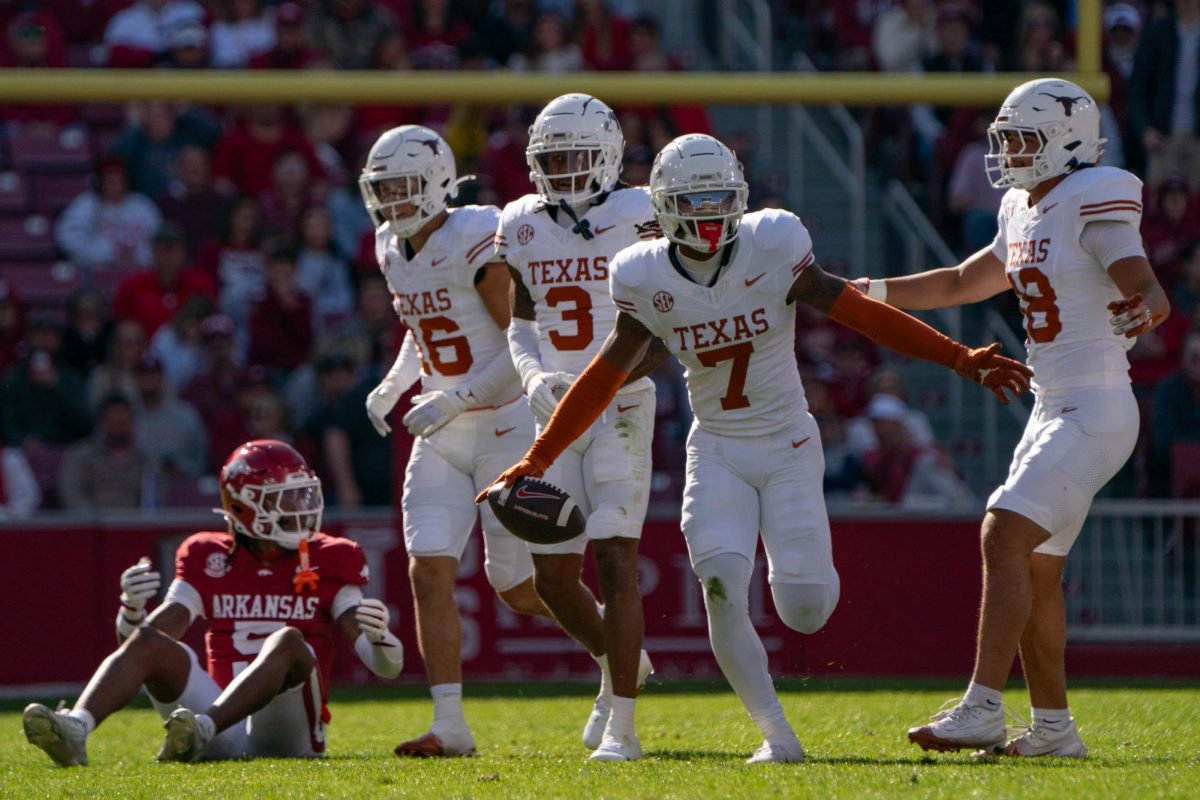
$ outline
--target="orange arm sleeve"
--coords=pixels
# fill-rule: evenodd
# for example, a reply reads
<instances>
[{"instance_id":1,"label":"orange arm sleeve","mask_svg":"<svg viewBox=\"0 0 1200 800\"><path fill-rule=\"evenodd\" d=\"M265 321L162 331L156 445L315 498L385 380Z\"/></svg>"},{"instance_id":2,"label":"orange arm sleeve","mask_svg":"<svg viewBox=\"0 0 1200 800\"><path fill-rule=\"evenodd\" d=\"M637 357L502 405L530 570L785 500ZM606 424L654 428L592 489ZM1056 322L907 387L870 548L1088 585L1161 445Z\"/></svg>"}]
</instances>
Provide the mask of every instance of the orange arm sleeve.
<instances>
[{"instance_id":1,"label":"orange arm sleeve","mask_svg":"<svg viewBox=\"0 0 1200 800\"><path fill-rule=\"evenodd\" d=\"M547 425L528 452L526 458L540 469L545 470L580 436L597 420L611 402L628 374L611 365L598 353L573 383L558 405Z\"/></svg>"},{"instance_id":2,"label":"orange arm sleeve","mask_svg":"<svg viewBox=\"0 0 1200 800\"><path fill-rule=\"evenodd\" d=\"M957 371L958 365L966 356L968 348L904 312L869 297L847 283L834 302L829 312L830 318L865 335L877 343L909 356L933 362Z\"/></svg>"}]
</instances>

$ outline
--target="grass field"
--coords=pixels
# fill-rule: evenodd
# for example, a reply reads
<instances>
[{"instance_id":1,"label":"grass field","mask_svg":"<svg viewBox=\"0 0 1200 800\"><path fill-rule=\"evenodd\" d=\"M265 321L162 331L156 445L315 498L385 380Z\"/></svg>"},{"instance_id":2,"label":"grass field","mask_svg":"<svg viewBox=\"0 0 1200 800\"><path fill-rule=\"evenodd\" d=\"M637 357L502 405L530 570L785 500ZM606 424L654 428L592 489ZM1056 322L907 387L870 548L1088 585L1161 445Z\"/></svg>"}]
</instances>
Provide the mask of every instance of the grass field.
<instances>
[{"instance_id":1,"label":"grass field","mask_svg":"<svg viewBox=\"0 0 1200 800\"><path fill-rule=\"evenodd\" d=\"M390 753L396 742L425 731L433 713L425 691L415 688L334 692L328 758L318 761L271 760L190 765L158 765L152 760L163 735L158 717L145 704L114 716L89 740L90 768L62 770L23 739L19 702L0 703L0 796L24 798L163 797L319 797L642 798L778 797L913 798L1193 798L1200 797L1200 688L1178 684L1078 684L1072 691L1073 709L1093 756L1085 761L972 762L965 754L928 757L905 740L905 728L922 721L962 687L946 683L850 682L784 682L781 687L785 706L809 754L806 765L746 766L743 761L761 740L736 699L723 685L652 684L639 704L638 721L646 757L634 764L590 764L578 736L592 699L582 685L468 686L466 708L481 752L478 758L441 761L400 760ZM1013 689L1006 698L1025 716L1029 712L1021 691Z\"/></svg>"}]
</instances>

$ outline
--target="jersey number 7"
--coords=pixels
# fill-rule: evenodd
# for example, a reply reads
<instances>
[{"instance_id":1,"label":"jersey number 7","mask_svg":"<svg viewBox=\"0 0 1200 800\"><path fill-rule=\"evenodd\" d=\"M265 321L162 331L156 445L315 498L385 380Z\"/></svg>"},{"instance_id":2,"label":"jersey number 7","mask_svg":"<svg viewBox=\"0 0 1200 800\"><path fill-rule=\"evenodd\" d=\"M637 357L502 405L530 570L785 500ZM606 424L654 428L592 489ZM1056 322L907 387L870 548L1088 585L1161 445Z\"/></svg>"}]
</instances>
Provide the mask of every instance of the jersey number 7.
<instances>
[{"instance_id":1,"label":"jersey number 7","mask_svg":"<svg viewBox=\"0 0 1200 800\"><path fill-rule=\"evenodd\" d=\"M732 360L727 391L720 401L722 409L727 411L749 407L751 403L744 391L750 357L754 350L752 342L742 342L733 345L697 353L697 359L703 366L712 368L725 361Z\"/></svg>"}]
</instances>

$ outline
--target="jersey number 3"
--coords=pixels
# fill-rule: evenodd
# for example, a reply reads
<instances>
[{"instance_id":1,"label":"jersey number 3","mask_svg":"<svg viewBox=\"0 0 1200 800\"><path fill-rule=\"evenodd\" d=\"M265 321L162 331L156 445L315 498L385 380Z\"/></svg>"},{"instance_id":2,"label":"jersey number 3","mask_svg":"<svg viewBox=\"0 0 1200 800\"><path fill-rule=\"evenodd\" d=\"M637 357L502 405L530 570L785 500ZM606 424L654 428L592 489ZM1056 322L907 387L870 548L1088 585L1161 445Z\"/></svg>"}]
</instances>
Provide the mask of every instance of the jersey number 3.
<instances>
[{"instance_id":1,"label":"jersey number 3","mask_svg":"<svg viewBox=\"0 0 1200 800\"><path fill-rule=\"evenodd\" d=\"M545 298L546 304L551 307L556 307L563 303L572 303L574 307L560 312L564 322L575 322L576 330L573 334L565 335L558 331L550 331L548 335L551 342L558 351L577 351L586 349L592 342L594 337L594 329L593 318L591 314L592 304L591 298L585 290L577 286L555 286L547 291Z\"/></svg>"},{"instance_id":2,"label":"jersey number 3","mask_svg":"<svg viewBox=\"0 0 1200 800\"><path fill-rule=\"evenodd\" d=\"M1062 330L1059 308L1056 304L1057 297L1046 274L1035 267L1021 268L1014 274L1010 273L1008 277L1020 301L1020 307L1025 320L1025 326L1029 338L1033 343L1042 344L1052 342Z\"/></svg>"},{"instance_id":3,"label":"jersey number 3","mask_svg":"<svg viewBox=\"0 0 1200 800\"><path fill-rule=\"evenodd\" d=\"M697 353L697 359L703 366L712 368L725 361L732 360L726 393L720 400L721 408L726 411L750 407L750 400L744 393L750 357L753 352L753 342L743 342L737 344Z\"/></svg>"}]
</instances>

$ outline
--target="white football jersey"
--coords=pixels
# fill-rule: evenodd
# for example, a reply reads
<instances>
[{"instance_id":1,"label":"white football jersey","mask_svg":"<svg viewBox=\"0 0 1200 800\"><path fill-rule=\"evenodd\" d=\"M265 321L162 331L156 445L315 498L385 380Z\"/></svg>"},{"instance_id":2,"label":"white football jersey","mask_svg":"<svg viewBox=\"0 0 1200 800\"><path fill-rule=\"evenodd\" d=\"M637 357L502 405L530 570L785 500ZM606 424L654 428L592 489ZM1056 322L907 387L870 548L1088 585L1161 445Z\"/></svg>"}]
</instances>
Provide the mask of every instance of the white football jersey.
<instances>
[{"instance_id":1,"label":"white football jersey","mask_svg":"<svg viewBox=\"0 0 1200 800\"><path fill-rule=\"evenodd\" d=\"M545 369L578 375L596 354L615 324L616 312L608 290L609 264L620 250L640 240L653 238L659 234L648 226L654 219L648 189L641 187L614 189L601 204L590 208L583 216L594 236L589 240L558 223L550 214L543 199L534 193L507 204L501 215L495 239L495 252L517 271L535 303L541 360Z\"/></svg>"},{"instance_id":2,"label":"white football jersey","mask_svg":"<svg viewBox=\"0 0 1200 800\"><path fill-rule=\"evenodd\" d=\"M612 264L611 293L616 306L637 318L666 345L684 367L691 405L699 427L723 436L763 436L793 425L808 409L795 357L795 306L786 302L788 291L801 272L813 262L812 240L798 217L786 211L766 210L743 216L734 250L711 288L702 287L680 272L667 239L640 243L621 252Z\"/></svg>"},{"instance_id":3,"label":"white football jersey","mask_svg":"<svg viewBox=\"0 0 1200 800\"><path fill-rule=\"evenodd\" d=\"M1079 245L1084 226L1091 222L1114 221L1140 226L1142 182L1131 173L1112 167L1092 167L1068 175L1035 206L1028 206L1029 192L1013 188L1004 195L999 214L999 229L991 250L1006 266L1007 277L1019 297L1027 337L1028 363L1034 371L1033 386L1037 391L1129 384L1127 352L1135 340L1113 334L1107 304L1123 297L1102 264Z\"/></svg>"},{"instance_id":4,"label":"white football jersey","mask_svg":"<svg viewBox=\"0 0 1200 800\"><path fill-rule=\"evenodd\" d=\"M400 319L414 333L421 359L423 391L450 390L471 378L495 359L509 357L505 333L490 315L475 286L476 273L493 258L493 242L499 211L494 206L467 206L451 209L446 223L431 235L419 253L410 262L400 241L384 223L376 232L376 257L397 302ZM520 393L519 381L514 373L512 390L497 393L492 400L506 402Z\"/></svg>"}]
</instances>

